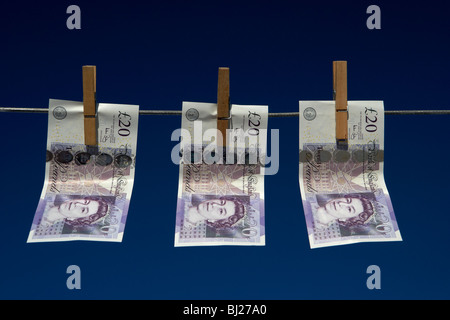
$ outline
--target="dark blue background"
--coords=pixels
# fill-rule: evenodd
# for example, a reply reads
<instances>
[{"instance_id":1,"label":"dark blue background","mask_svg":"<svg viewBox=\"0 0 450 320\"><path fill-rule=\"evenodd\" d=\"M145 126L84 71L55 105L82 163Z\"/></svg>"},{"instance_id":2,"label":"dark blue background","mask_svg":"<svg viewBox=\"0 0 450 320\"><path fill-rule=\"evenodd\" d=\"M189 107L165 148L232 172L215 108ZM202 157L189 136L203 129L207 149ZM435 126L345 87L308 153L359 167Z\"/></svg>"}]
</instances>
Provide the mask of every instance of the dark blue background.
<instances>
[{"instance_id":1,"label":"dark blue background","mask_svg":"<svg viewBox=\"0 0 450 320\"><path fill-rule=\"evenodd\" d=\"M0 299L448 299L450 295L450 236L448 116L385 116L385 177L404 242L366 243L310 250L298 183L298 118L269 118L269 129L280 129L280 168L278 174L265 177L266 247L207 247L173 248L179 167L171 162L170 153L176 143L170 140L171 132L182 124L179 116L141 116L139 120L138 156L134 188L123 243L76 242L25 244L43 184L47 125L47 114L1 113L0 117L2 149L1 163ZM348 100L384 100L386 110L417 109L449 109L450 69L450 23L444 1L358 1L215 1L38 1L31 4L18 1L1 6L0 15L1 106L28 107L47 107L49 98L82 101L82 65L97 65L97 94L99 102L138 104L144 109L181 110L182 101L216 102L217 96L217 69L222 66L230 67L231 103L268 105L271 112L298 111L298 100L332 100L332 60L348 60ZM73 3L81 7L81 30L68 30L66 8ZM366 9L372 3L381 7L381 30L368 30ZM81 290L68 290L66 268L73 263L81 268ZM381 290L366 289L367 267L374 264L381 268Z\"/></svg>"}]
</instances>

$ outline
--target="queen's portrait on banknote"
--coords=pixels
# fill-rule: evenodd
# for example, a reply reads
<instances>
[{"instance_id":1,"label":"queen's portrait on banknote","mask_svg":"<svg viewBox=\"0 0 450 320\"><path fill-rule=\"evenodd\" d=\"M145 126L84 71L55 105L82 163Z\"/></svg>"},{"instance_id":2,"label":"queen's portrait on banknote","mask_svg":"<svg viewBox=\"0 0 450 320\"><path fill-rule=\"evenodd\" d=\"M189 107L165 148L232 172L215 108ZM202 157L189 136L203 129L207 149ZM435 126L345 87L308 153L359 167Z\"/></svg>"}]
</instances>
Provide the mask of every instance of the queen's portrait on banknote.
<instances>
[{"instance_id":1,"label":"queen's portrait on banknote","mask_svg":"<svg viewBox=\"0 0 450 320\"><path fill-rule=\"evenodd\" d=\"M374 208L372 203L374 194L368 193L366 194L350 194L342 195L338 194L318 195L316 196L319 207L313 212L315 224L315 226L324 228L328 227L331 223L336 221L340 226L349 227L360 225L364 225L374 214Z\"/></svg>"},{"instance_id":2,"label":"queen's portrait on banknote","mask_svg":"<svg viewBox=\"0 0 450 320\"><path fill-rule=\"evenodd\" d=\"M116 196L68 194L47 194L44 198L40 200L33 223L33 232L30 239L35 242L62 239L58 241L80 239L104 240L115 239L122 233L123 213L127 205L127 200Z\"/></svg>"},{"instance_id":3,"label":"queen's portrait on banknote","mask_svg":"<svg viewBox=\"0 0 450 320\"><path fill-rule=\"evenodd\" d=\"M347 194L316 194L309 198L311 201L311 209L314 229L320 233L320 230L327 231L333 230L338 232L341 237L364 236L379 236L383 237L391 236L395 229L392 223L389 212L387 201L380 189L376 193L368 192Z\"/></svg>"},{"instance_id":4,"label":"queen's portrait on banknote","mask_svg":"<svg viewBox=\"0 0 450 320\"><path fill-rule=\"evenodd\" d=\"M43 213L42 219L40 223L40 227L48 227L58 222L64 221L64 223L75 227L91 225L103 218L107 215L112 204L106 200L106 197L96 196L81 196L72 195L70 196L66 195L64 196L57 196L52 204L48 202L46 209Z\"/></svg>"},{"instance_id":5,"label":"queen's portrait on banknote","mask_svg":"<svg viewBox=\"0 0 450 320\"><path fill-rule=\"evenodd\" d=\"M219 197L216 195L209 195L193 194L192 196L191 203L184 215L184 227L190 228L194 227L199 223L204 221L208 226L216 229L220 229L234 226L238 222L245 216L245 201L242 197L236 196L223 196ZM249 196L243 196L247 198Z\"/></svg>"}]
</instances>

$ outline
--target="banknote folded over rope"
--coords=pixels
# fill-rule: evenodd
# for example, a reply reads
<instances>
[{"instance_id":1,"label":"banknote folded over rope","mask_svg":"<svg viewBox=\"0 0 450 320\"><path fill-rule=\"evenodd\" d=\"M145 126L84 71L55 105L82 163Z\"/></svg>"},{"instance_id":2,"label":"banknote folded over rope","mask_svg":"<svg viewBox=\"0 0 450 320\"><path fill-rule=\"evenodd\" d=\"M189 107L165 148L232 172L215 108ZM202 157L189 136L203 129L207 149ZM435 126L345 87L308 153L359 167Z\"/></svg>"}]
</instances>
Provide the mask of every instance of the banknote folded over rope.
<instances>
[{"instance_id":1,"label":"banknote folded over rope","mask_svg":"<svg viewBox=\"0 0 450 320\"><path fill-rule=\"evenodd\" d=\"M402 241L391 201L385 182L383 173L384 155L384 109L382 101L348 101L348 144L345 148L337 147L335 133L335 101L300 101L299 181L310 246L314 248L362 242L391 241Z\"/></svg>"},{"instance_id":2,"label":"banknote folded over rope","mask_svg":"<svg viewBox=\"0 0 450 320\"><path fill-rule=\"evenodd\" d=\"M122 241L134 179L139 107L134 105L98 104L98 146L84 146L83 117L83 104L79 102L56 100L50 100L45 179L43 188L27 242L47 242L77 240L106 241L118 242Z\"/></svg>"},{"instance_id":3,"label":"banknote folded over rope","mask_svg":"<svg viewBox=\"0 0 450 320\"><path fill-rule=\"evenodd\" d=\"M233 105L231 109L231 121L232 125L228 148L217 147L217 137L216 122L217 104L184 102L182 110L182 139L180 145L181 153L175 236L175 246L238 245L265 245L264 198L264 166L266 149L268 106L247 106Z\"/></svg>"}]
</instances>

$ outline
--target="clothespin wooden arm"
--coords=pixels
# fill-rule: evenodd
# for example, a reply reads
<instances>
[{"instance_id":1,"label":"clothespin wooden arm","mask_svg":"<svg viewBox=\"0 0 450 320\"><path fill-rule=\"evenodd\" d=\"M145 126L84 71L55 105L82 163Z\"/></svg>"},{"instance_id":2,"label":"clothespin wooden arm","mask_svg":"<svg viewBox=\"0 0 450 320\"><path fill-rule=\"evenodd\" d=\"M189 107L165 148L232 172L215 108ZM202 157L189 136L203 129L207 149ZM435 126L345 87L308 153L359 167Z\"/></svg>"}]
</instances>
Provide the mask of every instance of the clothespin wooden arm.
<instances>
[{"instance_id":1,"label":"clothespin wooden arm","mask_svg":"<svg viewBox=\"0 0 450 320\"><path fill-rule=\"evenodd\" d=\"M336 114L336 140L339 142L348 142L348 114L347 87L347 61L333 61L333 85L334 95Z\"/></svg>"},{"instance_id":2,"label":"clothespin wooden arm","mask_svg":"<svg viewBox=\"0 0 450 320\"><path fill-rule=\"evenodd\" d=\"M83 96L84 118L84 130L85 144L89 146L97 146L97 131L96 116L97 112L96 107L96 66L83 66L82 70L83 78Z\"/></svg>"},{"instance_id":3,"label":"clothespin wooden arm","mask_svg":"<svg viewBox=\"0 0 450 320\"><path fill-rule=\"evenodd\" d=\"M227 136L226 131L229 127L229 119L223 119L226 118L230 118L230 89L229 72L229 68L221 67L218 73L218 84L217 107L217 130L221 132L223 141L218 140L216 145L226 147L227 145Z\"/></svg>"}]
</instances>

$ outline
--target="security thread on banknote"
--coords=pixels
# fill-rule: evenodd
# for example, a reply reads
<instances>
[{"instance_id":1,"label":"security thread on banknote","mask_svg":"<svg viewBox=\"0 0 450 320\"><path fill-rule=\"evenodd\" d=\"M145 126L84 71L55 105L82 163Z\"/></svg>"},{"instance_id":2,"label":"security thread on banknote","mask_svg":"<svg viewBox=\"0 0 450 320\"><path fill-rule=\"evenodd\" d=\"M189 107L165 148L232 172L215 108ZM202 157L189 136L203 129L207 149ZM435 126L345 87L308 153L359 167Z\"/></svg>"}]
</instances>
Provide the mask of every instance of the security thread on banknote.
<instances>
[{"instance_id":1,"label":"security thread on banknote","mask_svg":"<svg viewBox=\"0 0 450 320\"><path fill-rule=\"evenodd\" d=\"M191 156L183 157L180 162L179 180L175 237L175 246L241 245L265 245L264 198L264 167L259 160L254 162L247 161L251 158L245 156L247 148L237 148L230 153L228 149L224 154L244 155L244 157L231 157L235 161L231 163L220 160L214 163L209 162L208 140L212 135L207 132L210 128L212 133L216 134L216 118L214 113L218 106L214 104L183 102L183 110L182 127L188 134L196 132L204 137L195 145L191 144L194 139L185 139L185 143L180 146L184 153L194 149L201 156L191 160ZM260 139L254 140L258 156L266 153L266 135L268 110L267 106L243 106L233 105L231 110L233 127L232 142L245 141L244 133L249 131ZM202 129L196 130L200 124Z\"/></svg>"},{"instance_id":2,"label":"security thread on banknote","mask_svg":"<svg viewBox=\"0 0 450 320\"><path fill-rule=\"evenodd\" d=\"M134 175L137 134L138 106L105 104L98 104L98 131L99 143L95 151L84 144L83 127L83 105L79 102L56 100L50 100L45 180L44 185L27 242L47 242L77 240L106 241L118 242L122 241L132 190Z\"/></svg>"},{"instance_id":3,"label":"security thread on banknote","mask_svg":"<svg viewBox=\"0 0 450 320\"><path fill-rule=\"evenodd\" d=\"M363 242L398 241L402 240L390 197L386 185L383 172L384 158L384 110L382 101L348 101L349 117L348 121L349 139L347 149L337 148L335 136L335 112L334 101L300 101L299 181L310 246L314 248Z\"/></svg>"}]
</instances>

